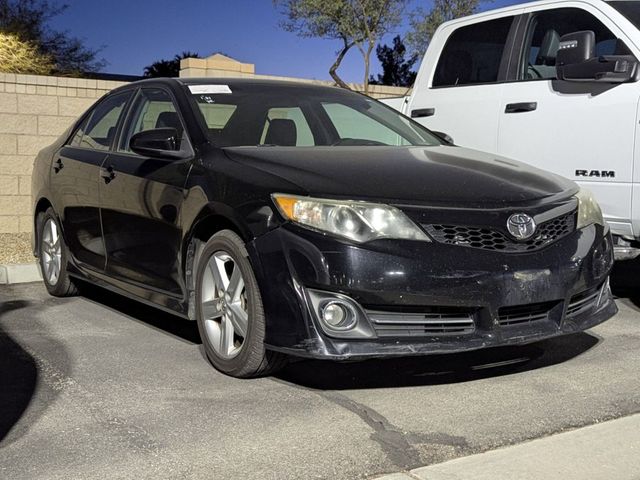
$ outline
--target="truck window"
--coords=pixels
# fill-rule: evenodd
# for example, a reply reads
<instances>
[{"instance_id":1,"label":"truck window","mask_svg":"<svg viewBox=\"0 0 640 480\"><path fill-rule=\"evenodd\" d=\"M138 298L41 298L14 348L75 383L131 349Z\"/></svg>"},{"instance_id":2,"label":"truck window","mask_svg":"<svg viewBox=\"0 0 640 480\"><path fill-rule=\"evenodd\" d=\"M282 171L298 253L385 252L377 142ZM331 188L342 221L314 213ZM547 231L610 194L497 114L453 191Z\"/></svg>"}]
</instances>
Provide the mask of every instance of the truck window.
<instances>
[{"instance_id":1,"label":"truck window","mask_svg":"<svg viewBox=\"0 0 640 480\"><path fill-rule=\"evenodd\" d=\"M615 36L610 30L591 14L581 9L575 8L562 8L539 12L532 18L528 30L526 47L521 62L519 80L556 79L555 63L560 37L573 32L589 30L595 32L596 44L596 56L605 55L627 55L631 53L624 43Z\"/></svg>"},{"instance_id":2,"label":"truck window","mask_svg":"<svg viewBox=\"0 0 640 480\"><path fill-rule=\"evenodd\" d=\"M497 81L504 49L514 16L510 16L462 27L454 31L447 41L439 59L432 84L433 87L447 87L474 84L491 83Z\"/></svg>"}]
</instances>

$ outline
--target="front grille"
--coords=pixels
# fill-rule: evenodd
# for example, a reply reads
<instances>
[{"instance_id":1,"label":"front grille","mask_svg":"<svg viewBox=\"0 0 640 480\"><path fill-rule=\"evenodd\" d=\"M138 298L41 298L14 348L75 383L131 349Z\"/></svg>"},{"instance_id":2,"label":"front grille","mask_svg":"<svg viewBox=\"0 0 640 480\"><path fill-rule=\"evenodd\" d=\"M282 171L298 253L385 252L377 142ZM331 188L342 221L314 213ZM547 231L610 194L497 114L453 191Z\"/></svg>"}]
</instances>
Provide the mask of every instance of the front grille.
<instances>
[{"instance_id":1,"label":"front grille","mask_svg":"<svg viewBox=\"0 0 640 480\"><path fill-rule=\"evenodd\" d=\"M547 320L549 316L549 312L560 302L556 301L553 301L551 302L547 302L505 307L501 307L498 312L498 321L501 326L507 326L532 323L538 321Z\"/></svg>"},{"instance_id":2,"label":"front grille","mask_svg":"<svg viewBox=\"0 0 640 480\"><path fill-rule=\"evenodd\" d=\"M425 307L424 311L417 313L371 310L366 310L367 315L379 337L408 337L442 335L463 335L473 333L475 329L474 317L475 310L453 307Z\"/></svg>"},{"instance_id":3,"label":"front grille","mask_svg":"<svg viewBox=\"0 0 640 480\"><path fill-rule=\"evenodd\" d=\"M446 244L506 252L526 252L540 249L570 234L575 228L575 211L555 218L539 225L533 237L524 241L517 241L506 234L491 227L443 225L421 225L435 241Z\"/></svg>"},{"instance_id":4,"label":"front grille","mask_svg":"<svg viewBox=\"0 0 640 480\"><path fill-rule=\"evenodd\" d=\"M593 308L597 302L599 297L602 286L600 286L577 294L572 297L567 308L566 315L568 317L583 313Z\"/></svg>"}]
</instances>

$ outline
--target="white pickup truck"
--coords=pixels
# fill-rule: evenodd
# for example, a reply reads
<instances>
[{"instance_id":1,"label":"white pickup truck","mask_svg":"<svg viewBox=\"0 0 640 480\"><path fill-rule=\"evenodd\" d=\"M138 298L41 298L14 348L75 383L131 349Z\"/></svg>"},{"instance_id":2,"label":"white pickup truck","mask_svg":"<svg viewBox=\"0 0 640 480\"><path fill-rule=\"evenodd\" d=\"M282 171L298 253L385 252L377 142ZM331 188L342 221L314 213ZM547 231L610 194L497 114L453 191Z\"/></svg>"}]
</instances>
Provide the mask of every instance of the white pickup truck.
<instances>
[{"instance_id":1,"label":"white pickup truck","mask_svg":"<svg viewBox=\"0 0 640 480\"><path fill-rule=\"evenodd\" d=\"M640 254L640 68L640 1L554 0L522 4L486 12L444 23L434 34L421 65L412 94L403 100L389 99L388 104L401 110L432 130L446 133L459 145L496 153L524 161L572 179L593 192L602 207L616 240L616 259L632 258Z\"/></svg>"}]
</instances>

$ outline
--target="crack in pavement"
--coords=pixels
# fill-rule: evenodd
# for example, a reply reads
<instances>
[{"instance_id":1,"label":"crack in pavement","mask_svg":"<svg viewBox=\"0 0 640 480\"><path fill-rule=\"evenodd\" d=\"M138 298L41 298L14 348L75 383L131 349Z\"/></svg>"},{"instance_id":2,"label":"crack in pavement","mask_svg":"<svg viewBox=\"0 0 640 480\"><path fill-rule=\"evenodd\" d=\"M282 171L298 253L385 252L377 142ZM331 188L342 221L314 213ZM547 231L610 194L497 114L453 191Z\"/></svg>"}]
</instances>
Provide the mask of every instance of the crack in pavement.
<instances>
[{"instance_id":1,"label":"crack in pavement","mask_svg":"<svg viewBox=\"0 0 640 480\"><path fill-rule=\"evenodd\" d=\"M375 410L345 396L335 392L314 392L322 397L348 410L357 415L368 425L374 430L370 437L373 441L378 443L387 456L390 462L400 469L412 469L422 465L419 452L409 443L407 435L395 427L382 415Z\"/></svg>"}]
</instances>

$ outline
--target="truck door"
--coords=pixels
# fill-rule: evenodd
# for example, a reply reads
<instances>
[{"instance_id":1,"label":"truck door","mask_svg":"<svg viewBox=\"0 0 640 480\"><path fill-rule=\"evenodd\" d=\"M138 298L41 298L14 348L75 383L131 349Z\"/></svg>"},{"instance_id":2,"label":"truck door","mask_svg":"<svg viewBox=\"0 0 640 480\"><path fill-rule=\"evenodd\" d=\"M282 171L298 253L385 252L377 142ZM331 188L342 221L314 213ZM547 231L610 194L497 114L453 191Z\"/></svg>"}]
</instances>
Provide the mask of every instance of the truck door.
<instances>
[{"instance_id":1,"label":"truck door","mask_svg":"<svg viewBox=\"0 0 640 480\"><path fill-rule=\"evenodd\" d=\"M514 16L505 16L467 24L454 23L445 25L438 31L429 47L414 86L414 91L407 114L428 128L450 135L457 145L488 151L496 151L498 123L498 113L504 78L512 42L511 35L515 31Z\"/></svg>"},{"instance_id":2,"label":"truck door","mask_svg":"<svg viewBox=\"0 0 640 480\"><path fill-rule=\"evenodd\" d=\"M522 48L514 50L511 61L510 78L503 88L500 108L498 146L499 153L557 173L575 181L591 190L599 201L614 233L631 236L632 187L634 144L638 98L638 87L636 83L616 84L564 82L556 79L555 61L561 35L590 29L596 35L596 55L631 54L621 31L592 5L578 8L557 8L532 11L524 15L520 33Z\"/></svg>"}]
</instances>

